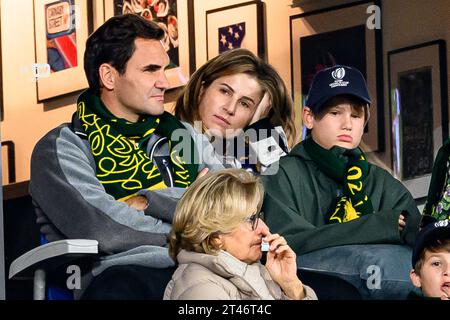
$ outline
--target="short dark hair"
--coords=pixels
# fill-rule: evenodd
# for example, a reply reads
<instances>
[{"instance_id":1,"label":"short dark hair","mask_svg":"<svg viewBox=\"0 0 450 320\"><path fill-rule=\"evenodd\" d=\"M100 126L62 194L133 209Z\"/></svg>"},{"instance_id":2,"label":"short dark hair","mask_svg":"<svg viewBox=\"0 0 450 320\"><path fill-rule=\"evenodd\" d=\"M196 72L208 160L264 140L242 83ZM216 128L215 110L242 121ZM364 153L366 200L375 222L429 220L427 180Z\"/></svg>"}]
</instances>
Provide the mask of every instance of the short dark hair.
<instances>
[{"instance_id":1,"label":"short dark hair","mask_svg":"<svg viewBox=\"0 0 450 320\"><path fill-rule=\"evenodd\" d=\"M164 30L155 23L147 20L135 14L126 14L119 16L115 16L109 19L93 33L89 37L86 43L86 48L84 56L84 66L85 72L90 88L94 90L98 94L101 86L99 76L99 68L102 63L110 63L120 74L124 74L126 70L126 64L133 54L135 49L135 39L138 38L161 40L164 35Z\"/></svg>"},{"instance_id":2,"label":"short dark hair","mask_svg":"<svg viewBox=\"0 0 450 320\"><path fill-rule=\"evenodd\" d=\"M427 251L430 252L435 253L444 251L445 252L449 252L450 254L450 238L447 238L443 239L435 240L428 245L424 247L424 248L420 254L419 258L414 266L414 270L416 274L420 275L421 270L425 261L425 255Z\"/></svg>"}]
</instances>

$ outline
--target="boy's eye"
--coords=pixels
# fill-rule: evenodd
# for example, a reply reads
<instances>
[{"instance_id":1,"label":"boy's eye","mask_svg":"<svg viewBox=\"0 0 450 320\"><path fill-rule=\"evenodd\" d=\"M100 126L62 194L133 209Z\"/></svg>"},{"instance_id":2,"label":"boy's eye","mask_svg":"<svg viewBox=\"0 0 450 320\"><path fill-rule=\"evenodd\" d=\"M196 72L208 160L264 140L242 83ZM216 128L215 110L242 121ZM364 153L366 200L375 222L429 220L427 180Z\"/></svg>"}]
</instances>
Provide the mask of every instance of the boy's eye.
<instances>
[{"instance_id":1,"label":"boy's eye","mask_svg":"<svg viewBox=\"0 0 450 320\"><path fill-rule=\"evenodd\" d=\"M330 114L333 115L337 115L340 113L337 111L330 111Z\"/></svg>"},{"instance_id":2,"label":"boy's eye","mask_svg":"<svg viewBox=\"0 0 450 320\"><path fill-rule=\"evenodd\" d=\"M352 117L355 118L359 118L362 117L358 114L352 114Z\"/></svg>"},{"instance_id":3,"label":"boy's eye","mask_svg":"<svg viewBox=\"0 0 450 320\"><path fill-rule=\"evenodd\" d=\"M434 267L440 267L441 266L441 262L439 261L435 261L430 264Z\"/></svg>"}]
</instances>

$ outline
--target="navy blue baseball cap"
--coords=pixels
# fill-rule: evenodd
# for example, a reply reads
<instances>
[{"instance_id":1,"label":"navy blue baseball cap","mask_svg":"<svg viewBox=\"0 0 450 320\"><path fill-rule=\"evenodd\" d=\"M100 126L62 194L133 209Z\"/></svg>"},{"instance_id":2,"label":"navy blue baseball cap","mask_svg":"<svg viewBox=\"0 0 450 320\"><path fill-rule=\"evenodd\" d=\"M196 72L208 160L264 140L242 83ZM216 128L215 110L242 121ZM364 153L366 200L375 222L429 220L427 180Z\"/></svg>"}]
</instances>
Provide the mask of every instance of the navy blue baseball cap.
<instances>
[{"instance_id":1,"label":"navy blue baseball cap","mask_svg":"<svg viewBox=\"0 0 450 320\"><path fill-rule=\"evenodd\" d=\"M439 240L450 239L450 220L439 220L431 219L435 221L431 221L421 229L417 236L412 255L412 266L414 267L419 259L421 254L425 248L435 244Z\"/></svg>"},{"instance_id":2,"label":"navy blue baseball cap","mask_svg":"<svg viewBox=\"0 0 450 320\"><path fill-rule=\"evenodd\" d=\"M336 65L319 71L314 77L305 104L315 114L321 111L323 105L330 99L338 95L352 95L370 104L371 102L366 83L364 78L360 71L354 68L342 65Z\"/></svg>"}]
</instances>

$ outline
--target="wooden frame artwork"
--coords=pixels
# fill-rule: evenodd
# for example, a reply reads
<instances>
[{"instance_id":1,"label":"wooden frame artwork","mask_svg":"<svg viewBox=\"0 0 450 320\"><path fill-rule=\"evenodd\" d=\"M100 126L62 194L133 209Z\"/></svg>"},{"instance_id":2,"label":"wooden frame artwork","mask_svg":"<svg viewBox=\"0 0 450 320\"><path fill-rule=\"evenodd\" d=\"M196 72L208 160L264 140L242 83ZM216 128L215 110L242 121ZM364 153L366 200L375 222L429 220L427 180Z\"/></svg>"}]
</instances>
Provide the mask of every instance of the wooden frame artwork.
<instances>
[{"instance_id":1,"label":"wooden frame artwork","mask_svg":"<svg viewBox=\"0 0 450 320\"><path fill-rule=\"evenodd\" d=\"M165 32L163 43L170 58L170 64L166 71L166 75L170 84L170 89L176 88L185 85L189 78L189 40L188 25L187 0L155 0L150 3L148 2L144 5L132 0L96 0L94 10L94 26L98 26L101 19L99 16L103 15L105 21L113 16L120 15L126 13L132 13L140 15L147 19L155 22L163 28Z\"/></svg>"},{"instance_id":2,"label":"wooden frame artwork","mask_svg":"<svg viewBox=\"0 0 450 320\"><path fill-rule=\"evenodd\" d=\"M260 16L263 7L261 1L251 1L240 4L206 11L206 39L207 61L225 51L235 48L244 48L248 49L257 55L263 57L264 55L264 39L261 37L264 33L261 21L258 17Z\"/></svg>"},{"instance_id":3,"label":"wooden frame artwork","mask_svg":"<svg viewBox=\"0 0 450 320\"><path fill-rule=\"evenodd\" d=\"M374 5L381 7L381 1L360 1L290 16L291 57L291 68L292 90L295 106L303 107L313 77L320 70L337 64L346 65L357 68L365 76L372 102L371 107L371 115L365 131L361 145L366 152L379 151L384 151L384 121L382 49L381 29L369 28L366 24L369 17L367 10L369 6Z\"/></svg>"},{"instance_id":4,"label":"wooden frame artwork","mask_svg":"<svg viewBox=\"0 0 450 320\"><path fill-rule=\"evenodd\" d=\"M392 164L394 176L402 181L416 199L427 195L434 160L440 147L449 135L448 97L446 57L446 45L444 40L437 40L395 50L388 52L390 123L391 129Z\"/></svg>"},{"instance_id":5,"label":"wooden frame artwork","mask_svg":"<svg viewBox=\"0 0 450 320\"><path fill-rule=\"evenodd\" d=\"M36 78L38 102L84 89L88 86L83 67L83 57L85 49L85 44L88 34L88 13L87 0L34 0L36 63L34 66L34 74Z\"/></svg>"}]
</instances>

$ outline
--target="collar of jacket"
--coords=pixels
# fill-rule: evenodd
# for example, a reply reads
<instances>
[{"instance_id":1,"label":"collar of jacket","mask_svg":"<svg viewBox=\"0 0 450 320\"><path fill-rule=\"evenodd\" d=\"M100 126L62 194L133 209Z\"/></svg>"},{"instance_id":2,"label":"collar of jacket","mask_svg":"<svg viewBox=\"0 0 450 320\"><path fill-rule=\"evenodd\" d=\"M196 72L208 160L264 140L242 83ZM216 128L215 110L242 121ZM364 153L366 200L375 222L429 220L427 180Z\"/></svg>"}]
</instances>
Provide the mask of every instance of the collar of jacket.
<instances>
[{"instance_id":1,"label":"collar of jacket","mask_svg":"<svg viewBox=\"0 0 450 320\"><path fill-rule=\"evenodd\" d=\"M249 273L249 265L246 263L241 261L225 251L221 251L218 255L207 254L181 250L177 256L177 260L180 265L185 264L194 263L199 264L216 274L230 281L244 294L250 296L261 296L250 284L246 279L249 276L257 276ZM261 276L264 280L268 288L270 293L275 299L279 299L282 295L281 289L271 278L266 268L259 261L252 265L257 265Z\"/></svg>"},{"instance_id":2,"label":"collar of jacket","mask_svg":"<svg viewBox=\"0 0 450 320\"><path fill-rule=\"evenodd\" d=\"M302 141L293 147L291 151L288 155L289 156L294 156L302 158L306 160L308 160L313 161L313 160L309 155L307 151L306 151ZM347 157L343 154L348 150L346 149L341 147L335 146L331 149L336 156L341 157Z\"/></svg>"}]
</instances>

